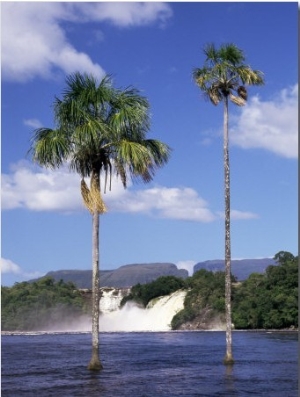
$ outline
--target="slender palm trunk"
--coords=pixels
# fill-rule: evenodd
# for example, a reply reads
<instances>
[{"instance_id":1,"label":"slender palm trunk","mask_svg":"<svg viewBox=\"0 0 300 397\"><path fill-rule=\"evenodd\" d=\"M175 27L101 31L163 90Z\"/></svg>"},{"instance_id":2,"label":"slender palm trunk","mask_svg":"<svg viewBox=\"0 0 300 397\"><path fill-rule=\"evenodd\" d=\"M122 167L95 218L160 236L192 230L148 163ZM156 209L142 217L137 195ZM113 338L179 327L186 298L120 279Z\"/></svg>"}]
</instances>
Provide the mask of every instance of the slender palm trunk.
<instances>
[{"instance_id":1,"label":"slender palm trunk","mask_svg":"<svg viewBox=\"0 0 300 397\"><path fill-rule=\"evenodd\" d=\"M224 360L224 364L233 364L234 360L232 354L232 325L231 302L231 251L230 228L230 174L229 151L228 117L228 98L229 97L225 96L224 101L224 166L225 188L225 303L226 325L226 354Z\"/></svg>"},{"instance_id":2,"label":"slender palm trunk","mask_svg":"<svg viewBox=\"0 0 300 397\"><path fill-rule=\"evenodd\" d=\"M98 371L102 369L103 367L100 361L99 354L99 303L100 299L99 284L99 229L100 219L98 210L95 207L92 217L92 230L93 228L92 249L93 252L92 257L93 264L92 271L92 355L91 360L88 366L88 369Z\"/></svg>"}]
</instances>

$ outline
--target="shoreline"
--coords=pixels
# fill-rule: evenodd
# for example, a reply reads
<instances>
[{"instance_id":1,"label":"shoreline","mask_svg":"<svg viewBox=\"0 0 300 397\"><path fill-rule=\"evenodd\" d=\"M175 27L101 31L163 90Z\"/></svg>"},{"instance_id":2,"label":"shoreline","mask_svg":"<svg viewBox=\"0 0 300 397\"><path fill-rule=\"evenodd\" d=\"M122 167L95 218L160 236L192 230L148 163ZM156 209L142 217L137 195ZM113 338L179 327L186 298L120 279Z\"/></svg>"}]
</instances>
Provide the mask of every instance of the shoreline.
<instances>
[{"instance_id":1,"label":"shoreline","mask_svg":"<svg viewBox=\"0 0 300 397\"><path fill-rule=\"evenodd\" d=\"M31 336L29 335L62 334L88 334L92 331L77 330L73 330L51 331L43 330L21 331L15 330L13 331L1 331L1 336L9 336L26 335ZM152 330L144 331L105 331L99 332L100 334L115 333L138 333L142 332L160 333L173 332L178 333L201 332L225 332L225 330L220 330L214 329L216 330L172 330L150 331ZM237 329L231 331L234 332L244 332L261 333L259 332L268 333L298 333L300 330L296 329Z\"/></svg>"}]
</instances>

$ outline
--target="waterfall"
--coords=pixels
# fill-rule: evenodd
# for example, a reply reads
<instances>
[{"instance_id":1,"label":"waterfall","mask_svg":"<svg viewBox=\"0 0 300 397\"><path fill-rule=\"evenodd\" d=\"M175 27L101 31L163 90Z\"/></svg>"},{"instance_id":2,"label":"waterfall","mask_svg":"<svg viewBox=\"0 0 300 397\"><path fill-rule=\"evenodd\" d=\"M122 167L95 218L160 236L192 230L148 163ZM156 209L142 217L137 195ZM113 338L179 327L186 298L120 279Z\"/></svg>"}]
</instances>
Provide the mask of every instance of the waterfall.
<instances>
[{"instance_id":1,"label":"waterfall","mask_svg":"<svg viewBox=\"0 0 300 397\"><path fill-rule=\"evenodd\" d=\"M169 295L156 298L150 301L146 308L141 308L132 301L128 301L121 309L120 305L122 298L130 293L130 289L105 287L101 289L101 297L99 306L100 312L99 324L100 328L100 332L123 332L146 331L169 331L171 328L170 324L174 315L184 307L184 301L187 291L179 290ZM91 328L91 320L87 315L83 315L77 318L66 318L64 322L54 323L47 327L47 331L52 332L60 332L64 331L73 332L90 332ZM87 299L91 299L91 290L81 290L86 294Z\"/></svg>"},{"instance_id":2,"label":"waterfall","mask_svg":"<svg viewBox=\"0 0 300 397\"><path fill-rule=\"evenodd\" d=\"M109 313L113 311L118 310L120 307L121 302L124 296L128 295L130 292L130 288L126 289L122 289L110 287L104 287L106 288L101 288L101 297L99 307L100 311L102 314Z\"/></svg>"},{"instance_id":3,"label":"waterfall","mask_svg":"<svg viewBox=\"0 0 300 397\"><path fill-rule=\"evenodd\" d=\"M111 311L107 310L102 312L100 316L100 331L105 332L122 331L126 332L141 331L169 331L171 328L170 324L174 315L184 307L184 299L187 291L179 290L169 295L157 298L156 298L149 302L146 309L138 307L137 305L132 302L127 302L123 308ZM107 300L114 295L112 293L106 296Z\"/></svg>"}]
</instances>

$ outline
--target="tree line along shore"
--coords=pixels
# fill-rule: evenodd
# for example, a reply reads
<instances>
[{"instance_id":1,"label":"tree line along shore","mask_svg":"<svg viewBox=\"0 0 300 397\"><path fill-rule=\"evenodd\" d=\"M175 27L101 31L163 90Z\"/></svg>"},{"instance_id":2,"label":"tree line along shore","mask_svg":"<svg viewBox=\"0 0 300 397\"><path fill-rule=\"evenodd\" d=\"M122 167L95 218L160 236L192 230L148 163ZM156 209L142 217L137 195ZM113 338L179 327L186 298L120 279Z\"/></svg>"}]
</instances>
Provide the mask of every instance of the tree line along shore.
<instances>
[{"instance_id":1,"label":"tree line along shore","mask_svg":"<svg viewBox=\"0 0 300 397\"><path fill-rule=\"evenodd\" d=\"M237 330L297 330L298 326L298 257L284 251L280 251L273 257L279 264L268 266L264 274L253 273L245 280L239 283L232 275L232 314L233 328ZM91 302L89 294L83 293L73 282L56 281L48 276L36 281L16 283L11 287L2 286L1 293L1 319L3 332L24 331L39 331L54 323L58 324L67 318L73 320L82 316L91 316ZM141 307L146 307L150 300L160 296L168 295L180 289L187 290L183 309L173 317L171 325L172 330L193 330L210 329L211 325L217 318L220 323L225 322L225 275L223 271L214 272L202 269L192 276L184 279L174 276L162 276L149 283L143 284L137 284L132 287L129 294L122 299L121 307L131 300Z\"/></svg>"}]
</instances>

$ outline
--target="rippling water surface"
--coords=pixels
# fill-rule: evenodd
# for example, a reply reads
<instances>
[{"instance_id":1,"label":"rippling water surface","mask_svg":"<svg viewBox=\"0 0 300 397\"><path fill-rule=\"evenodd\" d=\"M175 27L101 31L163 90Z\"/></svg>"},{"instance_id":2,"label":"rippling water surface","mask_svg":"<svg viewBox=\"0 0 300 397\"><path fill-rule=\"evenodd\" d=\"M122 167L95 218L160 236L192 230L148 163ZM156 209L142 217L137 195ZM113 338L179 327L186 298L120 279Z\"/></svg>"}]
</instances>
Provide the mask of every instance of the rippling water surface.
<instances>
[{"instance_id":1,"label":"rippling water surface","mask_svg":"<svg viewBox=\"0 0 300 397\"><path fill-rule=\"evenodd\" d=\"M2 335L2 396L71 397L75 396L108 397L171 397L175 396L194 397L218 396L293 397L298 396L297 371L297 333L234 332L233 336L235 365L231 368L225 367L222 363L225 353L225 332L142 332L140 333L100 333L100 354L104 369L99 373L92 373L86 369L91 355L91 335L87 333L69 333L18 335Z\"/></svg>"}]
</instances>

